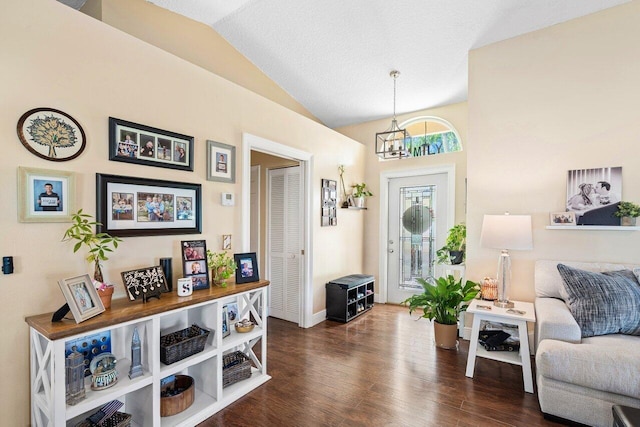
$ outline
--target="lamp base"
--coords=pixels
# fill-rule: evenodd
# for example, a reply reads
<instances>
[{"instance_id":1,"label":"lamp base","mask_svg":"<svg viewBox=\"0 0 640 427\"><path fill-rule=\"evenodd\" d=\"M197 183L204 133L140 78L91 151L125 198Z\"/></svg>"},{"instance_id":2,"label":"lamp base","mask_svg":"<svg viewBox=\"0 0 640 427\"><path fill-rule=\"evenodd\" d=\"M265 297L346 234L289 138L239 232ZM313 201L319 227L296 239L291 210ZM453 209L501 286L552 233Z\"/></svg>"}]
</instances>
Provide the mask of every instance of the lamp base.
<instances>
[{"instance_id":1,"label":"lamp base","mask_svg":"<svg viewBox=\"0 0 640 427\"><path fill-rule=\"evenodd\" d=\"M514 306L514 302L507 300L495 300L493 305L501 308L513 308Z\"/></svg>"}]
</instances>

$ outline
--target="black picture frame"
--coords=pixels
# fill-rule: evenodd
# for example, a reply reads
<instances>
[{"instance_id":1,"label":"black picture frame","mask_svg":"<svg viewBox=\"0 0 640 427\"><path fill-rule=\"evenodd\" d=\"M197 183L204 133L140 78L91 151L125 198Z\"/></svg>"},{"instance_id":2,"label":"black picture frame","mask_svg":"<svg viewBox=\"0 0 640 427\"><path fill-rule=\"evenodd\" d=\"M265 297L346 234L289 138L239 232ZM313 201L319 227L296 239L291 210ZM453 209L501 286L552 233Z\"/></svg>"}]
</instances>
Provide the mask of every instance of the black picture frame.
<instances>
[{"instance_id":1,"label":"black picture frame","mask_svg":"<svg viewBox=\"0 0 640 427\"><path fill-rule=\"evenodd\" d=\"M237 266L236 271L236 284L241 284L259 281L259 275L257 259L255 251L250 253L246 253L234 254L234 260Z\"/></svg>"},{"instance_id":2,"label":"black picture frame","mask_svg":"<svg viewBox=\"0 0 640 427\"><path fill-rule=\"evenodd\" d=\"M101 224L96 226L97 232L120 237L175 235L184 234L200 234L202 230L202 198L201 184L178 182L96 173L96 221ZM158 209L149 211L151 205L157 205Z\"/></svg>"},{"instance_id":3,"label":"black picture frame","mask_svg":"<svg viewBox=\"0 0 640 427\"><path fill-rule=\"evenodd\" d=\"M183 277L192 279L192 287L193 291L204 289L208 289L210 286L210 282L207 263L207 255L206 240L191 240L187 241L181 241L183 272ZM199 271L193 271L196 266Z\"/></svg>"},{"instance_id":4,"label":"black picture frame","mask_svg":"<svg viewBox=\"0 0 640 427\"><path fill-rule=\"evenodd\" d=\"M194 137L127 121L109 116L109 160L166 168L190 171L194 171Z\"/></svg>"}]
</instances>

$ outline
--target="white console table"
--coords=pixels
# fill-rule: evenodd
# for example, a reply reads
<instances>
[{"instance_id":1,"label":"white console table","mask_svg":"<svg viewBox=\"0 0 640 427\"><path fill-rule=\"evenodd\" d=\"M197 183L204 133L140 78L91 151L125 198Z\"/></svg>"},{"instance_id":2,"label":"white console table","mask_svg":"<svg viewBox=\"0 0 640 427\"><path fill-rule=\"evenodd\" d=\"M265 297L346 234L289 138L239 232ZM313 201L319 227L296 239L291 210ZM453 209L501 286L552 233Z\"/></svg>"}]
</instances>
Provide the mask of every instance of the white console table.
<instances>
[{"instance_id":1,"label":"white console table","mask_svg":"<svg viewBox=\"0 0 640 427\"><path fill-rule=\"evenodd\" d=\"M61 322L51 322L51 313L26 318L30 327L31 367L31 425L35 427L46 426L73 426L112 400L117 399L124 403L120 411L132 414L132 426L194 426L270 379L266 372L267 336L266 319L263 315L269 281L264 281L198 291L187 297L179 297L174 293L162 294L161 298L144 303L140 301L114 300L110 310L79 324L66 319ZM110 388L98 391L91 390L89 377L85 378L86 397L74 405L66 404L65 381L65 342L110 330L112 352L117 358L118 382ZM211 331L203 351L169 365L160 362L160 336L184 329L194 324ZM173 374L185 374L194 378L196 388L194 403L185 411L169 417L160 417L160 381ZM252 359L252 377L223 388L222 356L236 350L242 351ZM230 336L222 337L222 306L233 301L238 302L240 319L251 317L257 325L250 333L237 333L230 322ZM138 330L142 346L143 375L130 380L127 374L131 363L131 341L134 328ZM252 349L259 343L261 348L258 356Z\"/></svg>"}]
</instances>

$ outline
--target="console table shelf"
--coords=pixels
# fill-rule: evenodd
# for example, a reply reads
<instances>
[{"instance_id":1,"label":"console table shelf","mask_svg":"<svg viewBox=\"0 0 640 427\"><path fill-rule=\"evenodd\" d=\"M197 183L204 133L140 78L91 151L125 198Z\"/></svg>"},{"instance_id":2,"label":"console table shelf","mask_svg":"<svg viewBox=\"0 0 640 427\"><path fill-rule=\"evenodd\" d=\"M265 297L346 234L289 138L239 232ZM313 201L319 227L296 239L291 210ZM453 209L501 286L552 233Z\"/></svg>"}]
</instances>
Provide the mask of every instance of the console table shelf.
<instances>
[{"instance_id":1,"label":"console table shelf","mask_svg":"<svg viewBox=\"0 0 640 427\"><path fill-rule=\"evenodd\" d=\"M111 400L117 399L124 403L120 411L132 414L132 426L194 426L270 379L266 371L266 319L263 314L269 282L264 281L198 291L187 297L179 297L174 293L164 293L159 301L155 299L146 303L115 299L110 310L79 324L67 319L55 323L51 321L52 313L28 317L26 321L30 327L31 363L31 426L74 426ZM85 378L85 398L74 405L67 405L65 389L65 343L98 333L110 331L111 351L117 358L118 382L112 387L99 391L90 390L90 377ZM195 323L210 332L203 351L169 365L160 362L160 337L188 327ZM162 379L173 374L184 374L193 377L195 382L195 401L188 409L171 417L160 417L160 383ZM252 360L252 374L250 378L223 388L223 354L240 350ZM250 333L236 333L230 320L228 326L231 332L227 337L222 337L223 306L231 302L238 302L238 319L251 318L257 325ZM134 329L137 329L142 343L142 359L143 375L130 380L128 374L131 363L131 340ZM252 348L260 344L260 350L257 355Z\"/></svg>"},{"instance_id":2,"label":"console table shelf","mask_svg":"<svg viewBox=\"0 0 640 427\"><path fill-rule=\"evenodd\" d=\"M577 225L575 226L546 226L546 229L551 230L570 230L593 231L636 231L640 230L640 226L606 226L584 225Z\"/></svg>"}]
</instances>

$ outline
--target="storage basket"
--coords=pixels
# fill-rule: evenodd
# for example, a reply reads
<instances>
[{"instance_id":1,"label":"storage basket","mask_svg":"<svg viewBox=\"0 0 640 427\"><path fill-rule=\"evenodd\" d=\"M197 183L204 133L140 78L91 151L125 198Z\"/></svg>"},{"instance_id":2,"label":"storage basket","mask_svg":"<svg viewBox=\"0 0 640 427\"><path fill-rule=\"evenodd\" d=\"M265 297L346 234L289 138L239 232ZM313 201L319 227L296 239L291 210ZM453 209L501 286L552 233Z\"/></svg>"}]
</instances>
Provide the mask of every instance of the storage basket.
<instances>
[{"instance_id":1,"label":"storage basket","mask_svg":"<svg viewBox=\"0 0 640 427\"><path fill-rule=\"evenodd\" d=\"M230 353L223 356L223 388L233 384L239 381L247 379L251 377L251 363L249 358L241 351L235 351L237 352Z\"/></svg>"},{"instance_id":2,"label":"storage basket","mask_svg":"<svg viewBox=\"0 0 640 427\"><path fill-rule=\"evenodd\" d=\"M203 351L210 331L201 328L195 324L190 327L167 335L161 336L160 341L160 360L166 365L168 365L200 352Z\"/></svg>"},{"instance_id":3,"label":"storage basket","mask_svg":"<svg viewBox=\"0 0 640 427\"><path fill-rule=\"evenodd\" d=\"M162 392L164 392L168 389L172 388L177 389L182 389L181 393L170 396L164 397L161 396L160 403L160 413L161 417L171 416L179 413L187 409L193 404L195 396L195 385L194 380L192 377L184 375L176 375L174 381L162 387Z\"/></svg>"}]
</instances>

